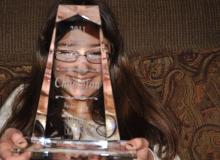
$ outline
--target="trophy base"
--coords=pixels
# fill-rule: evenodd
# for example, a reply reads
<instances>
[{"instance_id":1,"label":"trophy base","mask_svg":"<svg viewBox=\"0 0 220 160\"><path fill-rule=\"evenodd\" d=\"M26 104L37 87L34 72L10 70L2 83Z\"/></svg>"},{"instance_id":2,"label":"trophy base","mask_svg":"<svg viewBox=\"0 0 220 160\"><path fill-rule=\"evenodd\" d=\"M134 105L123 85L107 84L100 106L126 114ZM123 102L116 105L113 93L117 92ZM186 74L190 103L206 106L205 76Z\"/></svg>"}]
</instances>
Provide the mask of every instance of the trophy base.
<instances>
[{"instance_id":1,"label":"trophy base","mask_svg":"<svg viewBox=\"0 0 220 160\"><path fill-rule=\"evenodd\" d=\"M127 151L123 144L127 141L104 141L106 140L100 141L84 141L62 140L53 139L41 138L34 138L33 140L32 138L32 143L36 146L38 143L38 147L30 147L28 150L32 152L32 156L31 160L132 160L136 158L136 152L134 151Z\"/></svg>"}]
</instances>

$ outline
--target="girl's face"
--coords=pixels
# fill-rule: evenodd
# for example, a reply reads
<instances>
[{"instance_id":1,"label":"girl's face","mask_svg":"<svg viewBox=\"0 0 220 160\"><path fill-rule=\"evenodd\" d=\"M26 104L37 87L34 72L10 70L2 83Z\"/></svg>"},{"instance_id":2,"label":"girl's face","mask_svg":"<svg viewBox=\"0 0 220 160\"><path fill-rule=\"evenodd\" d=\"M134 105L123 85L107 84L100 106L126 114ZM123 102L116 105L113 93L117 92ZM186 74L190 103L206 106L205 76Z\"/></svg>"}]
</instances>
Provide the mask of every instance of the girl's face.
<instances>
[{"instance_id":1,"label":"girl's face","mask_svg":"<svg viewBox=\"0 0 220 160\"><path fill-rule=\"evenodd\" d=\"M102 85L101 54L100 43L100 39L87 33L82 30L78 29L72 29L57 43L57 47L55 53L54 71L55 81L55 87L60 88L63 94L80 99L91 97L94 97L94 95Z\"/></svg>"}]
</instances>

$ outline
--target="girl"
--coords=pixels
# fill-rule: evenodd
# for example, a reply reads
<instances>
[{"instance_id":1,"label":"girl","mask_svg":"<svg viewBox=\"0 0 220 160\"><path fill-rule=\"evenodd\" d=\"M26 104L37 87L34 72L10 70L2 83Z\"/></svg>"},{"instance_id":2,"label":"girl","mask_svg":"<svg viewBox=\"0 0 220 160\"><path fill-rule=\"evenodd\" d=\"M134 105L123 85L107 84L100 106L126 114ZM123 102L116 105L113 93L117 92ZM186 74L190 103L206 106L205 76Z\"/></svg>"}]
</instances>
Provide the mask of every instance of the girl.
<instances>
[{"instance_id":1,"label":"girl","mask_svg":"<svg viewBox=\"0 0 220 160\"><path fill-rule=\"evenodd\" d=\"M105 37L111 46L110 51L110 71L118 120L121 139L128 140L126 147L130 150L136 150L137 154L138 160L149 160L153 158L151 154L150 147L154 152L153 156L158 157L164 160L170 160L174 159L177 152L177 141L175 128L170 122L161 106L159 106L145 89L133 70L133 66L130 66L128 58L123 52L121 38L115 21L108 7L101 0L83 0L81 1L73 0L62 2L66 4L85 5L99 5L102 23L102 29ZM54 26L57 5L60 3L56 3L54 9L52 9L42 33L39 37L39 48L36 54L36 62L33 66L31 76L25 80L23 84L14 91L14 96L9 98L5 105L1 108L3 110L7 109L9 113L9 117L5 117L6 121L4 122L1 130L0 155L3 159L30 159L30 152L25 152L20 155L14 155L12 152L13 147L26 147L27 143L23 136L30 136L37 111L38 102L41 89L42 81L52 33ZM58 69L61 62L59 55L63 49L61 44L69 37L78 34L73 32L66 33L70 35L66 37L61 38L60 43L56 57ZM86 118L98 123L102 123L103 111L98 109L98 114L88 114L90 115L94 115ZM88 79L92 77L99 81L99 77L94 73L90 73L91 76L86 77ZM81 56L77 59L88 63L90 59ZM79 77L73 76L77 82L82 82L85 77ZM92 95L96 92L92 90L90 95L87 95L80 93L76 96L88 96ZM99 67L94 65L94 63L89 67L99 71ZM57 80L57 86L59 87L62 82ZM58 76L60 72L56 71L53 75ZM75 68L73 62L71 67ZM83 70L77 70L78 73ZM78 54L82 55L85 53L80 53Z\"/></svg>"}]
</instances>

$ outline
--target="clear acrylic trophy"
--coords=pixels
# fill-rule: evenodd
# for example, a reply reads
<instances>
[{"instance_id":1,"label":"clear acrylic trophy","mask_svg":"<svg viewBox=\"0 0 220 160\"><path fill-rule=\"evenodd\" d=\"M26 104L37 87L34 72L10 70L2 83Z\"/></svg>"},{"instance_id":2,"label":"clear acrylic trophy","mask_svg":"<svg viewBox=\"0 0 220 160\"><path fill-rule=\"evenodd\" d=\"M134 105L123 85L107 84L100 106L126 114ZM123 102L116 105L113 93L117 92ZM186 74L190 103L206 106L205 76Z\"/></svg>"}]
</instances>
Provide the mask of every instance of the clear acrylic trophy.
<instances>
[{"instance_id":1,"label":"clear acrylic trophy","mask_svg":"<svg viewBox=\"0 0 220 160\"><path fill-rule=\"evenodd\" d=\"M49 52L45 71L42 86L35 123L31 140L33 147L27 148L33 153L31 158L35 160L42 159L65 160L73 159L108 160L127 160L136 158L136 153L125 149L124 145L125 141L121 141L120 138L110 77L109 70L109 61L110 48L103 35L101 24L100 12L98 6L71 5L59 5L56 17L56 24L54 28Z\"/></svg>"}]
</instances>

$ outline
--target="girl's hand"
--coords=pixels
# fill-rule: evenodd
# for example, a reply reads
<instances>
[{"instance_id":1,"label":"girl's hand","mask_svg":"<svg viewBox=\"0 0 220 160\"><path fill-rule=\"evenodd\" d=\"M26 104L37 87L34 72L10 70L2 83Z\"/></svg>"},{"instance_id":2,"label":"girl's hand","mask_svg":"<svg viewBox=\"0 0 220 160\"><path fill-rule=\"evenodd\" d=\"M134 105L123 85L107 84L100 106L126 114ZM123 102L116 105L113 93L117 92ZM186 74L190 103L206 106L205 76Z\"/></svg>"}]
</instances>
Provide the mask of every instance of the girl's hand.
<instances>
[{"instance_id":1,"label":"girl's hand","mask_svg":"<svg viewBox=\"0 0 220 160\"><path fill-rule=\"evenodd\" d=\"M16 153L16 150L19 149L25 149L28 145L27 141L26 140L23 136L21 132L19 130L12 128L10 128L6 130L0 139L0 160L29 160L31 156L31 153L27 151L24 152L20 154Z\"/></svg>"},{"instance_id":2,"label":"girl's hand","mask_svg":"<svg viewBox=\"0 0 220 160\"><path fill-rule=\"evenodd\" d=\"M132 139L126 142L125 146L127 150L136 151L137 151L137 160L154 160L154 156L151 150L149 150L149 142L144 138L136 138Z\"/></svg>"}]
</instances>

